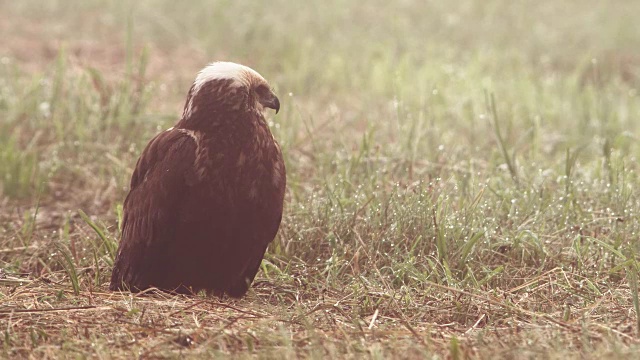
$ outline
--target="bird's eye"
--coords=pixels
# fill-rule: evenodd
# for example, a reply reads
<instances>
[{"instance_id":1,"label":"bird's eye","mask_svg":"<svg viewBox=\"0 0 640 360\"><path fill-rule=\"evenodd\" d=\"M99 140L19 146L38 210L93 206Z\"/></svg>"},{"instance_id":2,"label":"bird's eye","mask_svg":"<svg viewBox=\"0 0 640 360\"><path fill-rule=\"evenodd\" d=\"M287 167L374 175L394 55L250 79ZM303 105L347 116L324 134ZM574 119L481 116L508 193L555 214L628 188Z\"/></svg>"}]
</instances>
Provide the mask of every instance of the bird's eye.
<instances>
[{"instance_id":1,"label":"bird's eye","mask_svg":"<svg viewBox=\"0 0 640 360\"><path fill-rule=\"evenodd\" d=\"M256 89L256 93L260 96L265 96L268 94L269 90L267 86L263 85L259 85Z\"/></svg>"}]
</instances>

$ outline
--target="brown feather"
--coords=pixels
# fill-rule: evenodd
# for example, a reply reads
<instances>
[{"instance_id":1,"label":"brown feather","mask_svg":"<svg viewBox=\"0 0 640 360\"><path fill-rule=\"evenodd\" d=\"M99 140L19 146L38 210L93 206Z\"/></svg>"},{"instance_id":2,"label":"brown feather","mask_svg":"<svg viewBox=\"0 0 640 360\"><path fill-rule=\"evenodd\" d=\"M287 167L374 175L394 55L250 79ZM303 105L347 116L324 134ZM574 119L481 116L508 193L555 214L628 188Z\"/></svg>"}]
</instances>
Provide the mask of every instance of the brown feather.
<instances>
[{"instance_id":1,"label":"brown feather","mask_svg":"<svg viewBox=\"0 0 640 360\"><path fill-rule=\"evenodd\" d=\"M201 290L220 295L225 293L236 298L244 295L257 272L268 245L275 237L281 220L286 179L282 154L265 121L254 88L265 81L261 77L243 87L238 87L230 79L213 79L201 85L197 92L190 90L183 117L175 127L156 136L146 147L139 159L132 177L130 192L125 200L122 236L111 279L110 289L138 291L151 287L181 292L193 292Z\"/></svg>"}]
</instances>

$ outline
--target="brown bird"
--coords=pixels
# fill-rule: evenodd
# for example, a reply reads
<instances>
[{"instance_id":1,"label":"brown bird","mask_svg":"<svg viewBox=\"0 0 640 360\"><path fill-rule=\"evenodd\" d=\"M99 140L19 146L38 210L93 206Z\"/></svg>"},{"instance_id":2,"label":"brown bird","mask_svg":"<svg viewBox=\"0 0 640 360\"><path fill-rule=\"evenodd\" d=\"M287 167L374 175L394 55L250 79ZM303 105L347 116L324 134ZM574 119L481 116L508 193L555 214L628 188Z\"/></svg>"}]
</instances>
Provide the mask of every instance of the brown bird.
<instances>
[{"instance_id":1,"label":"brown bird","mask_svg":"<svg viewBox=\"0 0 640 360\"><path fill-rule=\"evenodd\" d=\"M182 116L176 125L153 138L140 156L131 180L130 191L125 200L121 239L111 278L110 290L140 291L151 287L188 294L205 289L209 294L241 297L246 293L258 270L267 247L277 233L281 220L286 182L285 168L280 148L270 131L263 114L265 107L279 111L280 103L264 78L251 68L230 62L214 62L200 71L189 91Z\"/></svg>"}]
</instances>

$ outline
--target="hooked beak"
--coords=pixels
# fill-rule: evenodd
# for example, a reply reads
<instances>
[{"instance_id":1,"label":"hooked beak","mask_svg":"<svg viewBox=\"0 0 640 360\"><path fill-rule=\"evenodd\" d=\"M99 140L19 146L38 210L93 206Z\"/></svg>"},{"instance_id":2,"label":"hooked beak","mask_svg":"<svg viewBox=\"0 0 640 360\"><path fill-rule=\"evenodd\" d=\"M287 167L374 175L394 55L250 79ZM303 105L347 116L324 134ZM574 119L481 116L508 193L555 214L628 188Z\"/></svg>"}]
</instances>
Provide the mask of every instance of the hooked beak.
<instances>
[{"instance_id":1,"label":"hooked beak","mask_svg":"<svg viewBox=\"0 0 640 360\"><path fill-rule=\"evenodd\" d=\"M266 97L260 100L260 103L265 107L267 107L275 110L277 115L280 108L280 104L279 100L277 96L271 92Z\"/></svg>"}]
</instances>

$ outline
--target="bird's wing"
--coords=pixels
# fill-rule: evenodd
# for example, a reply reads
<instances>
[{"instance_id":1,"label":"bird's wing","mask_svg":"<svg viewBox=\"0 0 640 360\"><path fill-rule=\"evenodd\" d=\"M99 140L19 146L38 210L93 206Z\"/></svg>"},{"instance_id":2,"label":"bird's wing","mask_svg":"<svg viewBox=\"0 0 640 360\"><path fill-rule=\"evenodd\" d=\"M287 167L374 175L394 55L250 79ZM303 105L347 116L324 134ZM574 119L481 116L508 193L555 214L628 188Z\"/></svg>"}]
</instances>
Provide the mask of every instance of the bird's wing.
<instances>
[{"instance_id":1,"label":"bird's wing","mask_svg":"<svg viewBox=\"0 0 640 360\"><path fill-rule=\"evenodd\" d=\"M162 286L161 280L166 278L166 262L169 256L166 250L168 244L174 240L175 224L178 220L177 207L192 178L197 146L193 138L186 133L176 129L171 129L160 134L150 141L140 157L132 176L130 192L125 200L121 240L111 279L111 290L127 288L133 290L143 290L151 285Z\"/></svg>"},{"instance_id":2,"label":"bird's wing","mask_svg":"<svg viewBox=\"0 0 640 360\"><path fill-rule=\"evenodd\" d=\"M244 268L239 277L232 282L227 290L228 294L233 297L240 297L247 291L249 286L254 279L259 269L268 245L273 241L278 231L281 222L283 210L283 202L286 185L286 178L283 160L279 151L273 160L271 167L278 167L282 169L280 183L264 193L262 200L259 204L249 203L247 207L240 212L251 215L248 220L254 226L238 229L239 233L247 232L243 235L251 240L255 244L251 248L247 249L249 253L245 260Z\"/></svg>"}]
</instances>

